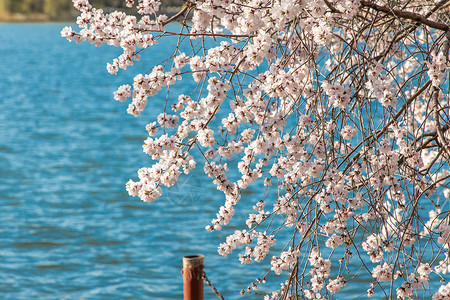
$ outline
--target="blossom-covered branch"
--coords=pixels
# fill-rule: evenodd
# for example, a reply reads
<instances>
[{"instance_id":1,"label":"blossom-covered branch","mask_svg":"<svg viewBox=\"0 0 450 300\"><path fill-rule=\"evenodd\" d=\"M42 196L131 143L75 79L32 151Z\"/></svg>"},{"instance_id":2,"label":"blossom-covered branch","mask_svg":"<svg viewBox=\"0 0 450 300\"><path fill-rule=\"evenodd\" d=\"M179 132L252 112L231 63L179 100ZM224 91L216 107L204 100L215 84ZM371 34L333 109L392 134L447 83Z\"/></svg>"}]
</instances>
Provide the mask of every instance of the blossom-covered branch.
<instances>
[{"instance_id":1,"label":"blossom-covered branch","mask_svg":"<svg viewBox=\"0 0 450 300\"><path fill-rule=\"evenodd\" d=\"M153 202L161 196L164 187L172 187L181 176L200 166L224 197L215 217L205 228L210 231L222 230L235 218L236 204L241 200L253 210L244 221L247 227L231 232L218 248L219 254L225 256L238 251L239 260L244 264L266 262L268 272L250 283L241 293L262 289L272 273L280 276L280 289L266 292L266 299L330 299L361 275L368 279L367 296L406 299L423 292L425 298L450 299L450 284L444 277L449 269L450 220L448 199L450 192L449 32L445 19L447 1L416 0L408 2L348 0L217 0L189 1L172 19L159 13L159 0L126 0L128 6L137 6L138 16L116 11L108 14L92 6L88 0L74 0L74 6L81 12L77 20L79 32L67 26L61 34L69 40L121 47L124 53L106 65L112 75L134 64L143 55L150 55L153 44L176 40L175 46L160 65L152 66L148 73L136 75L133 82L119 87L113 97L120 102L130 101L127 112L137 117L144 111L150 98L165 90L165 102L158 117L147 125L148 136L142 148L154 161L153 165L139 168L137 180L130 180L126 186L128 193L147 202ZM173 95L180 80L194 81L192 92ZM264 193L257 200L243 192L252 187L263 187ZM177 21L177 26L168 25L170 21Z\"/></svg>"}]
</instances>

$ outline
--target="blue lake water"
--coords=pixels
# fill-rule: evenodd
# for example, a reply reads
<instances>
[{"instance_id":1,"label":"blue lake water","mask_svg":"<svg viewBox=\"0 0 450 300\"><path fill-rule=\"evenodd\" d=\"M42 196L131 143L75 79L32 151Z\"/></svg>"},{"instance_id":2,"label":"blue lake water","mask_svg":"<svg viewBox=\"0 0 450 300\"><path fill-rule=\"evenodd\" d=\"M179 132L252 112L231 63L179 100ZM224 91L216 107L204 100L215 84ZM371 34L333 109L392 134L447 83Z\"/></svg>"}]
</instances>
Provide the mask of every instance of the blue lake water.
<instances>
[{"instance_id":1,"label":"blue lake water","mask_svg":"<svg viewBox=\"0 0 450 300\"><path fill-rule=\"evenodd\" d=\"M146 112L138 119L126 114L126 105L113 100L112 94L120 84L130 83L135 75L148 70L164 58L170 45L160 44L151 55L144 54L140 63L115 77L107 73L105 64L120 54L120 49L70 43L59 36L64 24L0 24L0 299L181 299L182 293L181 261L183 255L204 254L206 274L227 299L254 299L263 297L254 295L240 296L237 291L247 286L252 280L265 274L268 263L241 266L235 253L226 258L219 256L216 250L220 242L245 222L246 208L257 201L260 195L251 189L236 208L239 212L230 226L220 232L212 234L204 230L223 201L223 195L214 188L200 169L180 179L180 183L153 204L142 203L139 199L129 197L124 186L128 179L135 178L138 168L151 165L151 159L142 152L142 143L146 136L145 125L161 111L164 99L156 97L150 101ZM347 288L341 298L353 298L365 293L370 276L365 275L358 278L363 287ZM192 81L175 87L174 94L191 89ZM206 299L215 299L214 294L205 285ZM278 284L267 283L267 288L278 288Z\"/></svg>"},{"instance_id":2,"label":"blue lake water","mask_svg":"<svg viewBox=\"0 0 450 300\"><path fill-rule=\"evenodd\" d=\"M223 258L216 253L217 246L233 229L213 234L204 230L223 201L222 196L211 184L207 184L201 170L181 179L181 184L153 204L142 203L139 199L129 197L125 190L125 183L131 178L136 178L138 168L152 164L150 158L142 152L142 143L146 135L145 126L156 114L150 109L138 119L126 114L126 105L113 100L112 94L120 84L131 82L134 76L160 61L166 53L159 50L135 67L116 76L107 73L105 64L120 54L120 49L70 43L59 36L64 24L0 24L0 201L0 299L180 299L182 295L181 256L201 253L206 256L205 266L208 277L228 299L239 298L236 292L262 273L258 266L242 267L236 257ZM153 99L150 105L161 106L163 100ZM212 294L206 286L207 298L213 298Z\"/></svg>"}]
</instances>

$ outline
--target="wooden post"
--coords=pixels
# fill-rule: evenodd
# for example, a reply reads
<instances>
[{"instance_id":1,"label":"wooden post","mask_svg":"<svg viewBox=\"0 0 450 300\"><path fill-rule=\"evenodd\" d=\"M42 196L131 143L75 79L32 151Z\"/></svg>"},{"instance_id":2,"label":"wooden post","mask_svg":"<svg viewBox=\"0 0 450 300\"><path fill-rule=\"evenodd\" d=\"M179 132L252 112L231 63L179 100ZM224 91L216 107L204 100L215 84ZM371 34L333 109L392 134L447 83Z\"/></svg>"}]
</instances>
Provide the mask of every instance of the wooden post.
<instances>
[{"instance_id":1,"label":"wooden post","mask_svg":"<svg viewBox=\"0 0 450 300\"><path fill-rule=\"evenodd\" d=\"M183 267L182 271L184 282L184 300L204 300L203 279L204 259L204 255L193 255L183 257Z\"/></svg>"}]
</instances>

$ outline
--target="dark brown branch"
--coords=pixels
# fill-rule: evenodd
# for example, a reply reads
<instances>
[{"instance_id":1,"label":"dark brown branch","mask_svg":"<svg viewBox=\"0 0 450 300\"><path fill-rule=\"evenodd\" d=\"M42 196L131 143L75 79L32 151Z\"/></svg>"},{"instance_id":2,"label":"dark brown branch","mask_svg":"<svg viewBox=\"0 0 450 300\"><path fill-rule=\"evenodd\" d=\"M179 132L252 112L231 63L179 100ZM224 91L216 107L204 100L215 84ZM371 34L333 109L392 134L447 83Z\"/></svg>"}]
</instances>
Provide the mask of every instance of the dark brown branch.
<instances>
[{"instance_id":1,"label":"dark brown branch","mask_svg":"<svg viewBox=\"0 0 450 300\"><path fill-rule=\"evenodd\" d=\"M342 13L334 7L332 5L329 1L325 0L324 1L327 6L331 11L333 13Z\"/></svg>"},{"instance_id":2,"label":"dark brown branch","mask_svg":"<svg viewBox=\"0 0 450 300\"><path fill-rule=\"evenodd\" d=\"M407 19L418 22L424 25L440 30L447 31L449 30L449 26L443 23L433 21L421 15L411 12L392 9L388 7L378 5L374 3L366 1L361 1L361 5L367 7L371 8L377 11L379 11L401 18Z\"/></svg>"},{"instance_id":3,"label":"dark brown branch","mask_svg":"<svg viewBox=\"0 0 450 300\"><path fill-rule=\"evenodd\" d=\"M381 59L386 55L387 55L394 45L394 44L398 42L416 29L419 24L417 23L413 25L411 25L396 33L390 44L385 50L383 53L374 58L377 62ZM440 2L436 3L436 4L430 11L426 13L423 17L426 18L430 17L433 13L444 7L450 0L441 0Z\"/></svg>"},{"instance_id":4,"label":"dark brown branch","mask_svg":"<svg viewBox=\"0 0 450 300\"><path fill-rule=\"evenodd\" d=\"M165 25L174 21L181 16L188 10L188 6L187 5L183 7L180 11L164 22L163 21L163 25Z\"/></svg>"},{"instance_id":5,"label":"dark brown branch","mask_svg":"<svg viewBox=\"0 0 450 300\"><path fill-rule=\"evenodd\" d=\"M436 129L438 137L438 139L437 139L440 143L443 149L447 155L446 159L449 164L450 162L450 150L446 140L443 134L442 129L440 123L440 117L438 109L439 103L439 88L435 87L434 86L433 97L432 95L433 101L433 112L436 124Z\"/></svg>"}]
</instances>

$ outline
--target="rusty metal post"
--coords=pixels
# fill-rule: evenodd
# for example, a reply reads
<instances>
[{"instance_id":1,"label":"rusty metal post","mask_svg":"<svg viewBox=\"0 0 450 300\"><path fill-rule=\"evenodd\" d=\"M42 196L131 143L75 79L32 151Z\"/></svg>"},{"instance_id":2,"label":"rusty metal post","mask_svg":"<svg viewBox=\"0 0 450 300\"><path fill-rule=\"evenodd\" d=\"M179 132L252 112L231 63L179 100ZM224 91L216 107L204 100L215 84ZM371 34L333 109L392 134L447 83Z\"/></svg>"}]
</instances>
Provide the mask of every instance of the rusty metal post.
<instances>
[{"instance_id":1,"label":"rusty metal post","mask_svg":"<svg viewBox=\"0 0 450 300\"><path fill-rule=\"evenodd\" d=\"M184 283L184 300L204 300L204 288L203 279L204 259L204 255L194 255L183 257L183 267L182 271Z\"/></svg>"}]
</instances>

